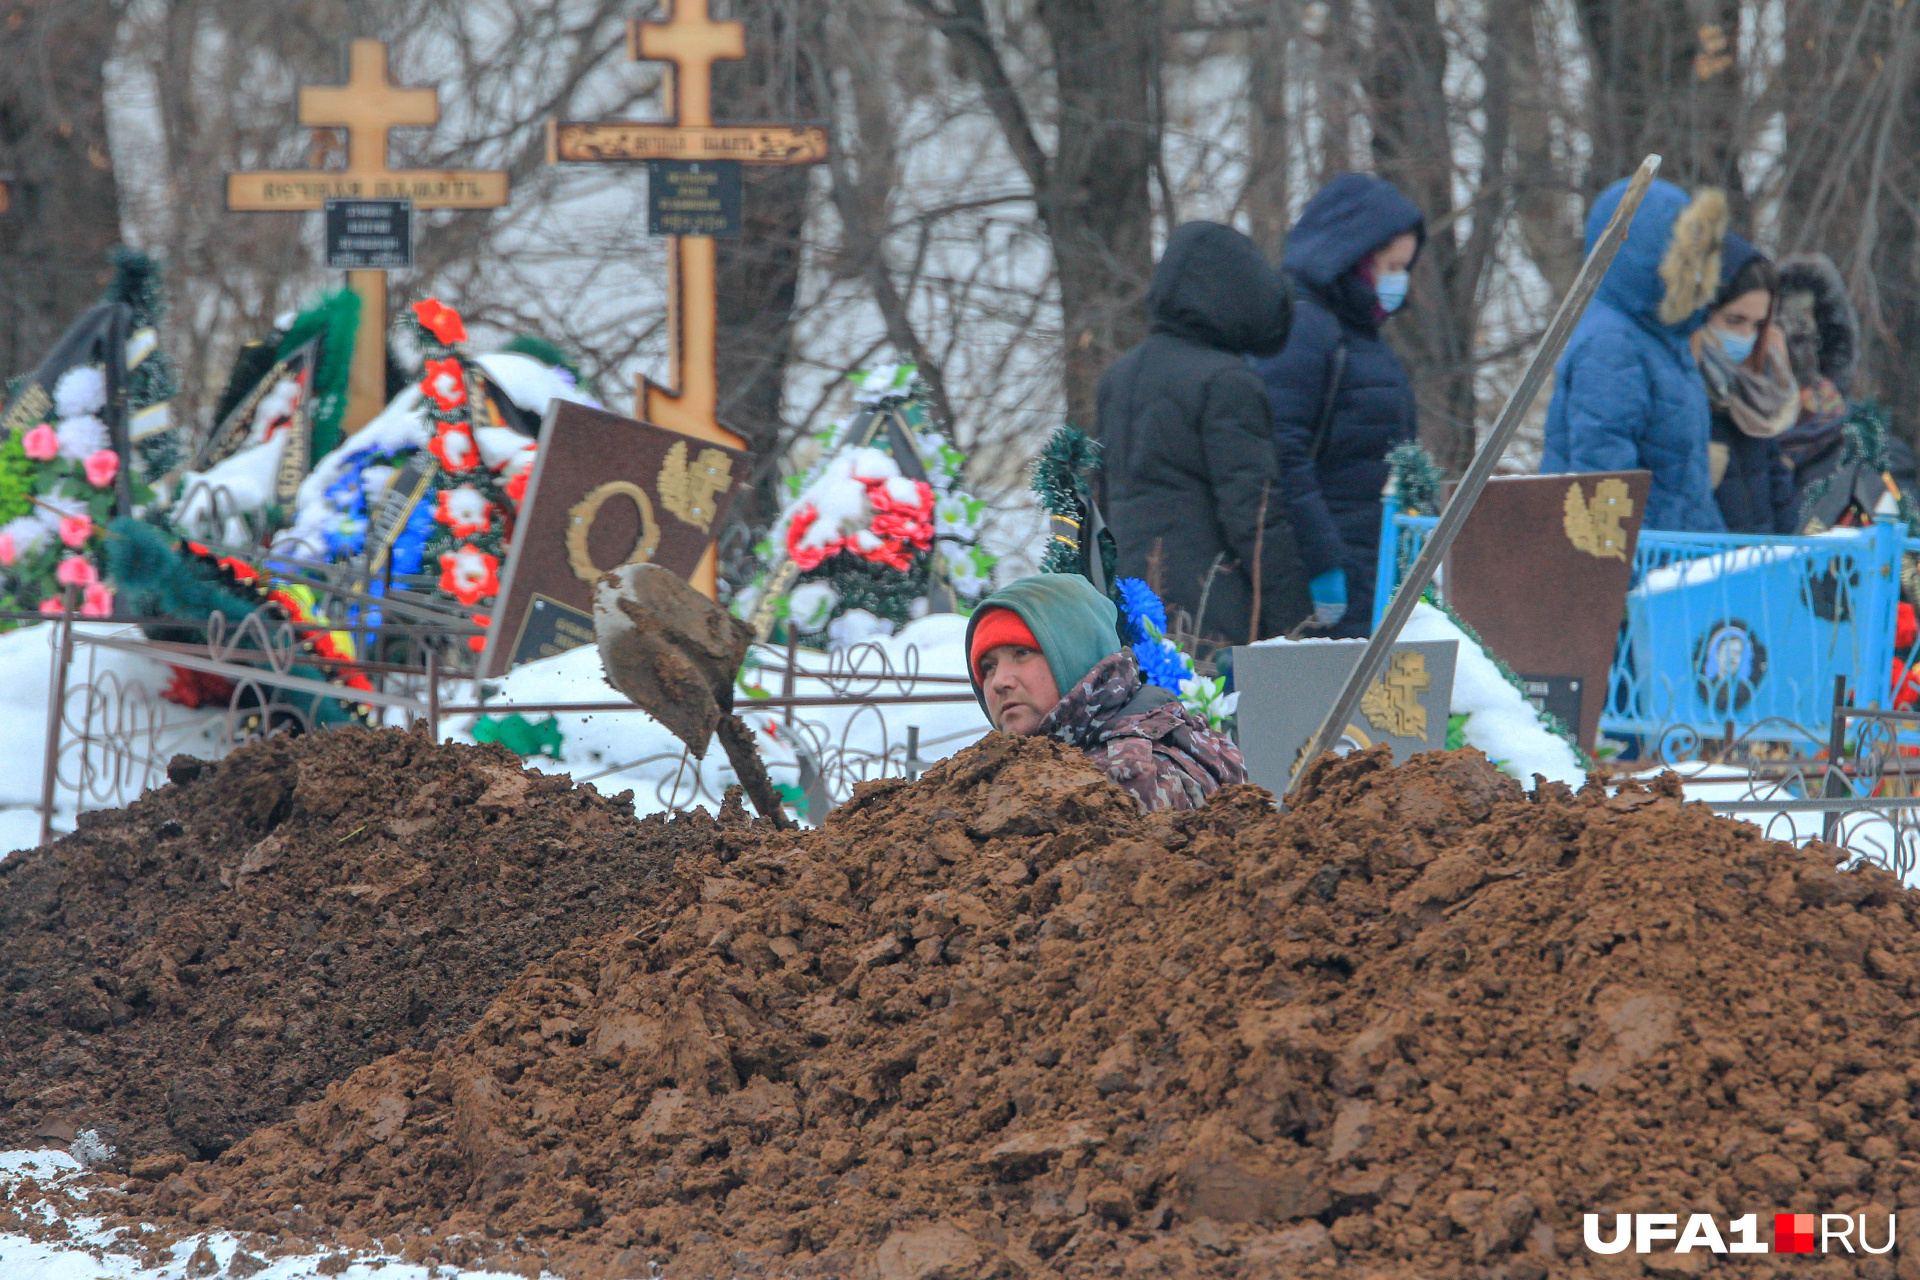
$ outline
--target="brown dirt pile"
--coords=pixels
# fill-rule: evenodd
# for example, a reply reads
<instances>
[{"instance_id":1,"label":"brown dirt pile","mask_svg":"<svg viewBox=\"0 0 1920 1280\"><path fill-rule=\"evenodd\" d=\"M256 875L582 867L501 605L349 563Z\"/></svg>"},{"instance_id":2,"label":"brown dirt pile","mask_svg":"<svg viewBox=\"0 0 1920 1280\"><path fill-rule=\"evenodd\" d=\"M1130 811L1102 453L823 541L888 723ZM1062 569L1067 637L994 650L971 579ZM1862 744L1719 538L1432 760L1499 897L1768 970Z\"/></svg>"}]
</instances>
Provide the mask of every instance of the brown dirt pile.
<instances>
[{"instance_id":1,"label":"brown dirt pile","mask_svg":"<svg viewBox=\"0 0 1920 1280\"><path fill-rule=\"evenodd\" d=\"M207 1159L374 1058L464 1030L527 964L631 918L668 886L663 873L678 849L710 844L712 824L636 822L626 801L523 770L504 749L441 746L402 731L347 730L247 746L217 765L176 757L168 783L124 810L83 815L79 830L47 849L13 855L0 866L0 1149L73 1138L76 1129L99 1128L127 1161L170 1152Z\"/></svg>"},{"instance_id":2,"label":"brown dirt pile","mask_svg":"<svg viewBox=\"0 0 1920 1280\"><path fill-rule=\"evenodd\" d=\"M1292 814L1239 787L1200 813L1147 816L1054 743L992 736L913 783L869 785L820 832L746 835L676 863L673 899L632 926L570 947L516 979L466 1033L377 1061L210 1164L130 1186L130 1208L462 1263L477 1259L589 1278L741 1276L949 1280L1028 1275L1478 1277L1686 1274L1706 1256L1593 1257L1580 1243L1583 1212L1878 1211L1920 1202L1914 898L1881 872L1849 872L1659 791L1544 788L1531 799L1472 752L1427 755L1393 771L1378 752L1320 766ZM1888 1259L1828 1259L1819 1273L1892 1280ZM1777 1274L1765 1256L1738 1260L1752 1277Z\"/></svg>"}]
</instances>

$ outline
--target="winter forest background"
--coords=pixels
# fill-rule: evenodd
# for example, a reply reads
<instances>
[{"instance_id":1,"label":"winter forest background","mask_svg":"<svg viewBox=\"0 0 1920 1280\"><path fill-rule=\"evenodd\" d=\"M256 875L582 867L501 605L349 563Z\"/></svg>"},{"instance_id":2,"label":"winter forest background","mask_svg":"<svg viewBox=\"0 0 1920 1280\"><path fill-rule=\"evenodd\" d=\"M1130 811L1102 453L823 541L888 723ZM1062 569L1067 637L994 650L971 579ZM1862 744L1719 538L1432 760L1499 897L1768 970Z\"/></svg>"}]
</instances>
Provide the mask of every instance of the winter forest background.
<instances>
[{"instance_id":1,"label":"winter forest background","mask_svg":"<svg viewBox=\"0 0 1920 1280\"><path fill-rule=\"evenodd\" d=\"M715 115L724 120L826 120L833 127L834 161L815 169L748 169L746 238L721 244L721 413L764 459L755 519L765 524L784 447L845 408L842 374L873 362L914 360L970 459L971 487L1001 512L996 540L1019 556L1033 526L1025 463L1055 424L1089 424L1097 375L1143 332L1142 298L1157 247L1175 223L1205 217L1237 224L1276 256L1291 219L1321 180L1350 167L1388 176L1427 210L1430 237L1394 337L1416 372L1425 442L1449 469L1463 467L1579 263L1586 200L1652 150L1665 156L1665 178L1726 189L1739 227L1775 255L1818 248L1833 256L1853 289L1868 337L1861 382L1908 435L1920 424L1920 370L1901 357L1920 331L1920 4L1880 0L712 0L713 16L746 22L750 58L716 68ZM545 164L546 120L659 116L659 69L626 60L626 19L664 16L633 0L0 0L0 170L14 174L15 209L0 222L0 376L28 370L105 284L108 248L122 241L165 259L175 308L163 334L182 371L175 415L203 428L237 346L340 279L318 267L318 217L225 213L224 173L238 168L341 166L343 137L295 124L295 87L342 80L346 38L388 39L396 81L439 87L441 126L394 134L394 166L506 168L514 197L505 211L421 214L417 271L393 277L394 303L433 293L460 308L481 339L533 332L569 347L608 404L628 412L636 373L664 376L663 243L646 236L643 169ZM1516 448L1510 469L1531 470L1538 436Z\"/></svg>"}]
</instances>

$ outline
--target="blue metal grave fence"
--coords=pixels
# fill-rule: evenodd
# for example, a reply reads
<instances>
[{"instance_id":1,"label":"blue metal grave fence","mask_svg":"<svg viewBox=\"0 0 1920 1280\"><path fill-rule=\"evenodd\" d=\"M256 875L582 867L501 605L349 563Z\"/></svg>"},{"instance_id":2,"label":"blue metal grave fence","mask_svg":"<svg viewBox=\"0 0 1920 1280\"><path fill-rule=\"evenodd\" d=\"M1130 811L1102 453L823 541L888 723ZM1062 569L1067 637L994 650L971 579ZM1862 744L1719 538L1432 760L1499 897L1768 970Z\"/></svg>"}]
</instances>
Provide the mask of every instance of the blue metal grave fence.
<instances>
[{"instance_id":1,"label":"blue metal grave fence","mask_svg":"<svg viewBox=\"0 0 1920 1280\"><path fill-rule=\"evenodd\" d=\"M1702 745L1735 739L1825 747L1832 717L1835 677L1843 677L1853 706L1884 709L1891 704L1894 659L1912 663L1920 644L1896 655L1895 634L1903 558L1920 550L1898 522L1803 537L1780 537L1641 531L1600 729L1610 737L1638 739L1642 758L1682 759L1696 756ZM1437 521L1389 511L1384 515L1374 621Z\"/></svg>"}]
</instances>

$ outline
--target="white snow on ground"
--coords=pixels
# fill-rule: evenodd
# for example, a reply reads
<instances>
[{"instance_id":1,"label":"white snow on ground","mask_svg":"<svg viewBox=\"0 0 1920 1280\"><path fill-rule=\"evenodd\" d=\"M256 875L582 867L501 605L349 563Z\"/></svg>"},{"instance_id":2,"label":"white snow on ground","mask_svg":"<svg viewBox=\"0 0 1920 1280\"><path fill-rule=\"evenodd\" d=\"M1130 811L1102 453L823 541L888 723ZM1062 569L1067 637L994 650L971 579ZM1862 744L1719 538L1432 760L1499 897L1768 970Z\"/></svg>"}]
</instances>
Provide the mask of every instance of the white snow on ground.
<instances>
[{"instance_id":1,"label":"white snow on ground","mask_svg":"<svg viewBox=\"0 0 1920 1280\"><path fill-rule=\"evenodd\" d=\"M64 1220L71 1238L62 1242L37 1242L20 1235L0 1234L0 1276L7 1280L118 1280L123 1277L145 1280L184 1280L192 1254L204 1243L224 1273L241 1243L232 1236L217 1231L173 1245L171 1261L149 1270L127 1253L108 1252L121 1230L105 1228L98 1218L75 1217ZM360 1259L337 1274L341 1280L414 1280L467 1280L510 1279L499 1272L413 1265L395 1259L373 1256ZM0 1152L0 1187L10 1192L14 1184L30 1177L43 1186L60 1184L80 1173L81 1166L64 1152ZM269 1260L253 1280L305 1280L316 1275L316 1265L324 1255L294 1255ZM54 1211L44 1204L37 1209L44 1221L54 1221ZM87 1198L82 1187L64 1188L79 1198Z\"/></svg>"}]
</instances>

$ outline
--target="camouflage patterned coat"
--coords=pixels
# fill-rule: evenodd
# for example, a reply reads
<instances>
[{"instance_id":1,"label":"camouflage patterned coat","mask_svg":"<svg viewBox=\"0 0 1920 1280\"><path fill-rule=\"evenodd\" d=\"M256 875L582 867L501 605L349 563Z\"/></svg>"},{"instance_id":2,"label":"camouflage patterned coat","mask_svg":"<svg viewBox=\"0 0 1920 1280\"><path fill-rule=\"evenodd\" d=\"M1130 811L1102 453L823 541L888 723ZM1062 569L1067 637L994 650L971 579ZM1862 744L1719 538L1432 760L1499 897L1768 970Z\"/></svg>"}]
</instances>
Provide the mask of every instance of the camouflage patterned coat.
<instances>
[{"instance_id":1,"label":"camouflage patterned coat","mask_svg":"<svg viewBox=\"0 0 1920 1280\"><path fill-rule=\"evenodd\" d=\"M1219 788L1247 780L1238 746L1182 706L1171 692L1144 683L1132 651L1124 650L1101 660L1045 717L1035 733L1052 736L1081 749L1112 781L1137 799L1145 811L1173 808L1198 808Z\"/></svg>"}]
</instances>

